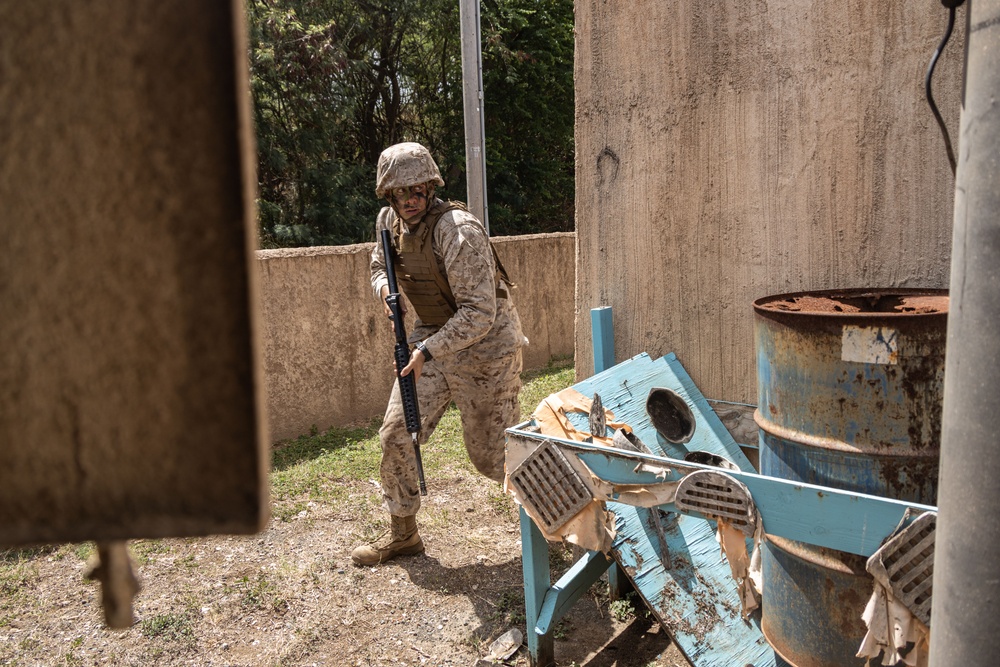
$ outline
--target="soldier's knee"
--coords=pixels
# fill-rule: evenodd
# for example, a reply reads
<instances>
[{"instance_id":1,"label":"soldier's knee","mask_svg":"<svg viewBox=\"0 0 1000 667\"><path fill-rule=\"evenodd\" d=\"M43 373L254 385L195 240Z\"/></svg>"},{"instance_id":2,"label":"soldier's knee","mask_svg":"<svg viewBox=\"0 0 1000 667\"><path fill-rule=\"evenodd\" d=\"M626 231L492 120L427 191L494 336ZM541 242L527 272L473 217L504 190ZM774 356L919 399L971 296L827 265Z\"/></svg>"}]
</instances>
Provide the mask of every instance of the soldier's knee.
<instances>
[{"instance_id":1,"label":"soldier's knee","mask_svg":"<svg viewBox=\"0 0 1000 667\"><path fill-rule=\"evenodd\" d=\"M472 448L467 448L469 452L471 462L482 475L494 481L502 482L504 478L504 453L502 449L498 452L494 451L483 451Z\"/></svg>"}]
</instances>

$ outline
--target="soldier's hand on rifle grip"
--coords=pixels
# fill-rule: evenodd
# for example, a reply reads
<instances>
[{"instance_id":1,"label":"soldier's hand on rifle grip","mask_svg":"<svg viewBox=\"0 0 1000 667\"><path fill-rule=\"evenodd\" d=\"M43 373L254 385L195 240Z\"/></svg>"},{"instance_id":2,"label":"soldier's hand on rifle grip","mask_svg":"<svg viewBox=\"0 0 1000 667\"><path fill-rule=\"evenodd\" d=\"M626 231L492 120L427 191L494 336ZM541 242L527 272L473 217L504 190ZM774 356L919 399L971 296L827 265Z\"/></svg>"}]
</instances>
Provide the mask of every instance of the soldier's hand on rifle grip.
<instances>
[{"instance_id":1,"label":"soldier's hand on rifle grip","mask_svg":"<svg viewBox=\"0 0 1000 667\"><path fill-rule=\"evenodd\" d=\"M425 360L421 351L415 348L411 353L409 363L404 367L400 373L400 375L405 376L412 372L414 373L414 381L419 380Z\"/></svg>"}]
</instances>

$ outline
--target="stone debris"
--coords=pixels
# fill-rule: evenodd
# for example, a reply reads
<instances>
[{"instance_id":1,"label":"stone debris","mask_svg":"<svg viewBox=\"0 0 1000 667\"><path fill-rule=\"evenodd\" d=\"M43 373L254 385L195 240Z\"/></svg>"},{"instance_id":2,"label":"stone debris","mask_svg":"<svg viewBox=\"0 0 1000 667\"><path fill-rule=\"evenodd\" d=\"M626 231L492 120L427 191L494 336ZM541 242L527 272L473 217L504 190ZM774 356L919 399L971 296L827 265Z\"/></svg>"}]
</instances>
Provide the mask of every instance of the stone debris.
<instances>
[{"instance_id":1,"label":"stone debris","mask_svg":"<svg viewBox=\"0 0 1000 667\"><path fill-rule=\"evenodd\" d=\"M505 660L513 655L519 649L523 642L523 635L519 629L513 628L502 635L493 642L490 647L490 656L496 660Z\"/></svg>"}]
</instances>

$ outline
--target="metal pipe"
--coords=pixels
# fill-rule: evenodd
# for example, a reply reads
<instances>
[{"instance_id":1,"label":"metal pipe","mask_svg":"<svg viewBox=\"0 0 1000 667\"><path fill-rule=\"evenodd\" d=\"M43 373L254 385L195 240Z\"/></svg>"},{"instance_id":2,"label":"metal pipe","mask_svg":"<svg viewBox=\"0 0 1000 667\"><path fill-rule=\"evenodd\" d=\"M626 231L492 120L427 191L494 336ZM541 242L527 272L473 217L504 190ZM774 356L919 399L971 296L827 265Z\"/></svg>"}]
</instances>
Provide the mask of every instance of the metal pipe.
<instances>
[{"instance_id":1,"label":"metal pipe","mask_svg":"<svg viewBox=\"0 0 1000 667\"><path fill-rule=\"evenodd\" d=\"M960 127L950 286L951 304L947 335L938 519L934 563L930 667L996 665L996 620L1000 615L1000 520L1000 454L996 437L1000 430L1000 337L997 330L1000 319L1000 105L996 99L1000 90L1000 0L970 0L967 10L965 76Z\"/></svg>"},{"instance_id":2,"label":"metal pipe","mask_svg":"<svg viewBox=\"0 0 1000 667\"><path fill-rule=\"evenodd\" d=\"M489 235L489 226L486 187L485 139L483 104L484 105L480 21L480 0L460 0L460 13L462 56L464 118L465 132L467 188L467 205L470 211L480 219Z\"/></svg>"}]
</instances>

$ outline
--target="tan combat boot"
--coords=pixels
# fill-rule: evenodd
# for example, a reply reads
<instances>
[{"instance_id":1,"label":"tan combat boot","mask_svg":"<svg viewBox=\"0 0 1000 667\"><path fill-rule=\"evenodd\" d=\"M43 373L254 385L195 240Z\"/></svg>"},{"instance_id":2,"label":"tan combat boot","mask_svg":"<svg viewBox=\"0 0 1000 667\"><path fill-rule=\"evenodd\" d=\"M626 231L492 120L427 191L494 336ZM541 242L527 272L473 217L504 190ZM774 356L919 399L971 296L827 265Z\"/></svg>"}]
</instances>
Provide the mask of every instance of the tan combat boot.
<instances>
[{"instance_id":1,"label":"tan combat boot","mask_svg":"<svg viewBox=\"0 0 1000 667\"><path fill-rule=\"evenodd\" d=\"M417 529L415 516L400 517L391 515L391 532L389 536L389 542L381 546L377 544L359 546L352 551L351 557L354 564L358 566L374 566L398 556L415 555L424 552L424 546Z\"/></svg>"}]
</instances>

